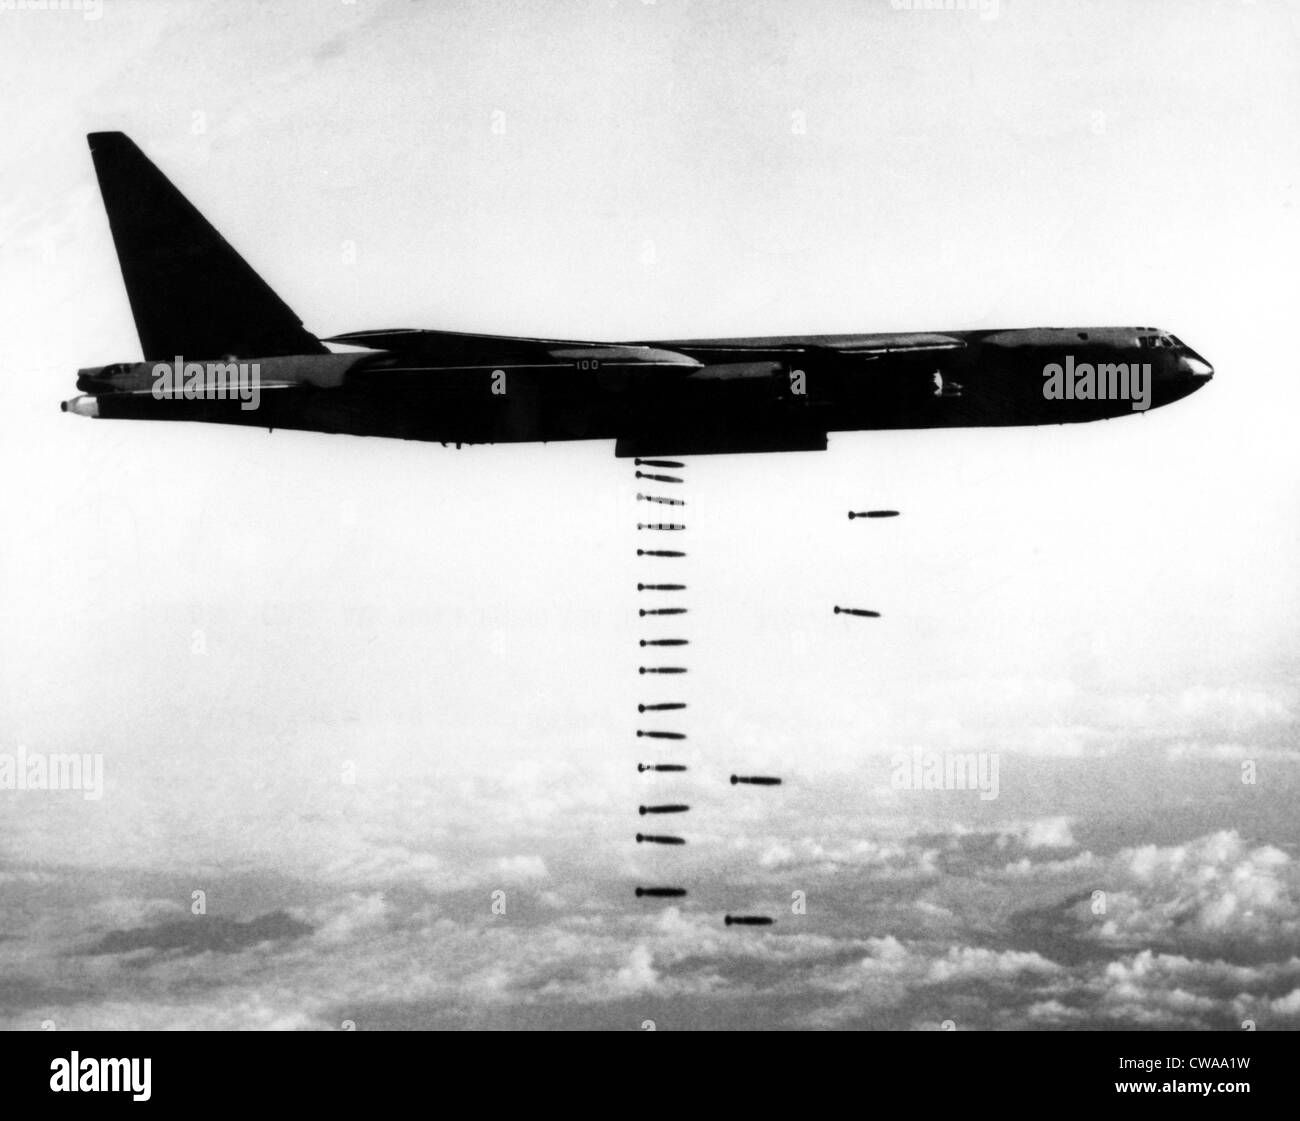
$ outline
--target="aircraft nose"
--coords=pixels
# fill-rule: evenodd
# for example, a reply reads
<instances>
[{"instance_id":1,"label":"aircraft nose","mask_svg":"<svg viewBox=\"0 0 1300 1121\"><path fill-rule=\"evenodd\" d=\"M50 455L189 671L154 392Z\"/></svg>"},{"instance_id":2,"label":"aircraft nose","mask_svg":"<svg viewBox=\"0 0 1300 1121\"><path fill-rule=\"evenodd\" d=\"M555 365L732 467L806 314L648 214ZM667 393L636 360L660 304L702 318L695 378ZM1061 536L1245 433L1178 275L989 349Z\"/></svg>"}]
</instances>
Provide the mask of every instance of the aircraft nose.
<instances>
[{"instance_id":1,"label":"aircraft nose","mask_svg":"<svg viewBox=\"0 0 1300 1121\"><path fill-rule=\"evenodd\" d=\"M1213 367L1201 357L1193 352L1185 351L1180 355L1178 366L1180 372L1201 379L1210 380L1213 376Z\"/></svg>"}]
</instances>

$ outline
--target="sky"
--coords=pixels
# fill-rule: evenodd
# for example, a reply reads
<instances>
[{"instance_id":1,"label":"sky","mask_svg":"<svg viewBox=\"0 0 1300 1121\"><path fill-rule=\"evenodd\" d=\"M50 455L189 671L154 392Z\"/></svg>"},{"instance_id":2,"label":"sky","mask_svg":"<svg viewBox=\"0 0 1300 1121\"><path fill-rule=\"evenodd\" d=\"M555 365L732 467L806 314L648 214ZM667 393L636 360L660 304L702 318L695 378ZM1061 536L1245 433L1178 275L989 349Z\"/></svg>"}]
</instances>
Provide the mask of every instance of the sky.
<instances>
[{"instance_id":1,"label":"sky","mask_svg":"<svg viewBox=\"0 0 1300 1121\"><path fill-rule=\"evenodd\" d=\"M1293 353L1298 9L1283 3L1001 3L981 11L913 11L878 2L746 3L622 0L167 4L109 0L93 11L0 10L0 62L10 83L0 164L0 456L9 484L0 490L0 758L78 752L102 758L103 791L0 789L0 1026L79 1028L1046 1029L1293 1029L1300 1025L1300 824L1297 370ZM834 434L828 452L691 458L685 471L685 558L649 568L633 469L607 443L464 448L314 434L91 420L58 412L79 368L140 357L84 137L97 129L128 133L319 336L393 326L608 340L1145 323L1171 330L1215 365L1214 382L1172 407L1110 422L1051 428ZM638 617L637 582L666 576L684 581L690 674L649 681L639 639L679 632ZM960 753L997 760L998 792L899 788L897 761ZM682 797L682 849L636 845L639 803ZM634 731L672 726L686 777L638 775L636 762L668 757ZM636 884L688 885L683 900L635 899ZM669 699L690 707L650 725L635 706ZM731 786L733 772L781 775L777 789ZM725 912L772 915L769 928L724 927ZM888 522L844 517L872 506L902 511ZM835 604L879 609L878 621L832 614Z\"/></svg>"}]
</instances>

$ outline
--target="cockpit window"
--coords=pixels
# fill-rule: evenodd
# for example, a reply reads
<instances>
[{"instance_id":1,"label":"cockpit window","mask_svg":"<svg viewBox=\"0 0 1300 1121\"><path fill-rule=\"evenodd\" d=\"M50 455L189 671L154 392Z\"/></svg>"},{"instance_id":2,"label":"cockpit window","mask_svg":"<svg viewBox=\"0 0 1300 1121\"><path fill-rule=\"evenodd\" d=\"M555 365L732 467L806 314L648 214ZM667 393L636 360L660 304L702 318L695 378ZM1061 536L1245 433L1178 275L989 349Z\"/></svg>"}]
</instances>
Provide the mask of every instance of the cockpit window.
<instances>
[{"instance_id":1,"label":"cockpit window","mask_svg":"<svg viewBox=\"0 0 1300 1121\"><path fill-rule=\"evenodd\" d=\"M1156 334L1154 335L1143 335L1138 337L1138 343L1140 347L1147 348L1172 348L1181 345L1173 336Z\"/></svg>"}]
</instances>

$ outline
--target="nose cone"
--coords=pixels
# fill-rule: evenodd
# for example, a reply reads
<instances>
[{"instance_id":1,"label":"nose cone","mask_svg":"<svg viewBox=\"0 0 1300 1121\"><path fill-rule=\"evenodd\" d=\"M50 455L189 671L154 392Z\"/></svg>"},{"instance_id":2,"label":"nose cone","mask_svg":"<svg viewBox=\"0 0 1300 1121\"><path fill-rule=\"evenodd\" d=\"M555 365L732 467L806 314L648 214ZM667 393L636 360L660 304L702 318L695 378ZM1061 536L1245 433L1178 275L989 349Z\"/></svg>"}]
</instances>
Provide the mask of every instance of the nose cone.
<instances>
[{"instance_id":1,"label":"nose cone","mask_svg":"<svg viewBox=\"0 0 1300 1121\"><path fill-rule=\"evenodd\" d=\"M1179 372L1196 379L1207 381L1213 377L1213 367L1201 357L1193 352L1184 350L1179 359L1178 366Z\"/></svg>"},{"instance_id":2,"label":"nose cone","mask_svg":"<svg viewBox=\"0 0 1300 1121\"><path fill-rule=\"evenodd\" d=\"M61 402L61 411L89 417L98 417L100 412L97 397L83 395Z\"/></svg>"}]
</instances>

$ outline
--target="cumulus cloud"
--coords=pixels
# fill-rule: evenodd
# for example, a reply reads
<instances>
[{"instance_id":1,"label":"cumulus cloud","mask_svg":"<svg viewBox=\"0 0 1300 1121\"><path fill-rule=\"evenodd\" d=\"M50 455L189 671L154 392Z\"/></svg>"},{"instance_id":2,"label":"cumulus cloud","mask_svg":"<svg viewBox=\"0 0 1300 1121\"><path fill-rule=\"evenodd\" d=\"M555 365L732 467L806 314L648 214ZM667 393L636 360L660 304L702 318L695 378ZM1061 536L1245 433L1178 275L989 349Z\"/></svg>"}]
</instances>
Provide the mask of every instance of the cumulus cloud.
<instances>
[{"instance_id":1,"label":"cumulus cloud","mask_svg":"<svg viewBox=\"0 0 1300 1121\"><path fill-rule=\"evenodd\" d=\"M1145 845L1121 851L1111 865L1119 884L1108 895L1104 921L1095 933L1099 940L1115 944L1211 942L1227 938L1265 944L1295 944L1300 936L1297 863L1284 851L1270 844L1251 845L1235 831L1221 831L1186 843L1167 846Z\"/></svg>"},{"instance_id":2,"label":"cumulus cloud","mask_svg":"<svg viewBox=\"0 0 1300 1121\"><path fill-rule=\"evenodd\" d=\"M10 1025L48 1018L68 1027L243 1027L336 1029L345 1019L370 1027L635 1026L647 1017L679 1025L927 1028L951 1020L960 1028L1237 1027L1247 1018L1271 1027L1296 1023L1300 1001L1295 862L1284 849L1224 830L1169 844L1137 844L1102 855L1079 846L1075 816L1056 814L934 829L891 827L877 836L828 819L824 833L800 837L753 836L733 852L738 866L757 869L734 884L778 920L764 930L725 928L703 871L682 905L649 906L616 883L576 882L537 852L478 853L454 876L435 876L426 884L391 879L365 891L336 874L315 883L311 899L242 914L190 917L172 897L113 891L88 907L68 894L68 917L89 913L94 940L67 947L59 959L22 940L0 943L0 966L11 979ZM508 886L505 913L493 912L490 885ZM789 908L791 885L806 887L806 913ZM1105 910L1094 912L1094 891L1105 891ZM230 897L219 883L210 895Z\"/></svg>"},{"instance_id":3,"label":"cumulus cloud","mask_svg":"<svg viewBox=\"0 0 1300 1121\"><path fill-rule=\"evenodd\" d=\"M1074 848L1075 842L1071 829L1071 821L1068 817L1057 816L1033 821L1021 828L1019 834L1025 847L1032 849L1047 848Z\"/></svg>"}]
</instances>

